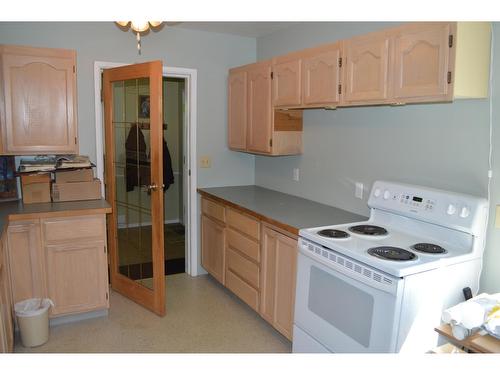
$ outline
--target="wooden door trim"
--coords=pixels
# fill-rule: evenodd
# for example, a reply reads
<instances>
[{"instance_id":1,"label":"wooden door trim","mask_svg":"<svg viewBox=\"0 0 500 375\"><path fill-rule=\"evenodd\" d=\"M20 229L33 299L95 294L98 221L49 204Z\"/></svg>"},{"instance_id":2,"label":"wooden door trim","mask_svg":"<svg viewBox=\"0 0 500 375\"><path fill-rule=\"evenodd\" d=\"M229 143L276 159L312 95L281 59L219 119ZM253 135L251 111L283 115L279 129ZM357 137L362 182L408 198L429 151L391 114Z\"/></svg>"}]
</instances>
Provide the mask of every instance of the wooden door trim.
<instances>
[{"instance_id":1,"label":"wooden door trim","mask_svg":"<svg viewBox=\"0 0 500 375\"><path fill-rule=\"evenodd\" d=\"M105 135L105 148L106 152L105 169L106 199L113 207L112 213L107 218L108 243L110 260L110 272L112 288L117 291L161 316L165 316L165 284L163 234L163 189L159 188L151 193L152 200L151 207L151 217L153 223L161 223L161 231L158 225L152 227L153 290L141 285L119 273L119 266L117 240L117 223L115 173L113 168L114 152L114 130L112 124L112 105L113 97L111 88L112 82L130 79L148 77L150 86L150 98L158 98L150 101L150 122L151 166L155 166L151 171L151 182L160 185L160 181L163 181L161 157L163 145L162 106L162 61L157 61L106 69L103 73L103 87Z\"/></svg>"}]
</instances>

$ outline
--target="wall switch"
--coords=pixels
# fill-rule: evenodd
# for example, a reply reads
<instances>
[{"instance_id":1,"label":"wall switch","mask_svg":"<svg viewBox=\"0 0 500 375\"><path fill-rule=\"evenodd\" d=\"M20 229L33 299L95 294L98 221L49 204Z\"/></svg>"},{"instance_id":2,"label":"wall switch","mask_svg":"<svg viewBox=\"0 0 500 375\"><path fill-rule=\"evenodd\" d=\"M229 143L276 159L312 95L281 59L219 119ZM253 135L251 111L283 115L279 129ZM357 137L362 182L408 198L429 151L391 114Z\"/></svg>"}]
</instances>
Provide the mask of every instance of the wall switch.
<instances>
[{"instance_id":1,"label":"wall switch","mask_svg":"<svg viewBox=\"0 0 500 375\"><path fill-rule=\"evenodd\" d=\"M200 167L203 168L210 168L211 166L211 158L208 156L202 156L200 159Z\"/></svg>"},{"instance_id":2,"label":"wall switch","mask_svg":"<svg viewBox=\"0 0 500 375\"><path fill-rule=\"evenodd\" d=\"M364 189L363 183L359 182L356 182L355 185L355 197L361 199L363 198L363 187Z\"/></svg>"},{"instance_id":3,"label":"wall switch","mask_svg":"<svg viewBox=\"0 0 500 375\"><path fill-rule=\"evenodd\" d=\"M293 180L295 181L299 181L299 168L294 168L293 171Z\"/></svg>"}]
</instances>

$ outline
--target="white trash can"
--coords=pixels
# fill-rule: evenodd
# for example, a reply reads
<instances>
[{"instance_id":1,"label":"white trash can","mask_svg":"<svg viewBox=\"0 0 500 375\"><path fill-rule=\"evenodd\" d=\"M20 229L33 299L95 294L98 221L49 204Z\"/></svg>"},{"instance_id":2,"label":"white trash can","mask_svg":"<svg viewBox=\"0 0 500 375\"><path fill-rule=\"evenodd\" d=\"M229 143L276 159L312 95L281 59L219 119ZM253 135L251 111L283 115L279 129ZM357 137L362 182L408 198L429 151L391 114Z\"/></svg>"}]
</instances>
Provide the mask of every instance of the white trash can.
<instances>
[{"instance_id":1,"label":"white trash can","mask_svg":"<svg viewBox=\"0 0 500 375\"><path fill-rule=\"evenodd\" d=\"M33 347L42 345L48 341L49 335L49 327L48 310L53 304L50 299L32 298L15 303L14 309L16 314L18 324L20 331L22 344L26 347Z\"/></svg>"}]
</instances>

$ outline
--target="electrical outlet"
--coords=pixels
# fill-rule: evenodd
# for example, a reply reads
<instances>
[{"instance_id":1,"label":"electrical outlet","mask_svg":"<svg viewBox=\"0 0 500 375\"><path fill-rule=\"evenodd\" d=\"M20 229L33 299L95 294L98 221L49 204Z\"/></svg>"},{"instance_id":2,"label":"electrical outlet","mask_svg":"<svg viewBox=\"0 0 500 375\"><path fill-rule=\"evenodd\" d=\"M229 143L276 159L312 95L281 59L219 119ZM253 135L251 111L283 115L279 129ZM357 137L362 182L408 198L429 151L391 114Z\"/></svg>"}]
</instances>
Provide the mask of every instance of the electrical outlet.
<instances>
[{"instance_id":1,"label":"electrical outlet","mask_svg":"<svg viewBox=\"0 0 500 375\"><path fill-rule=\"evenodd\" d=\"M293 171L293 180L295 181L299 181L299 168L294 168Z\"/></svg>"},{"instance_id":2,"label":"electrical outlet","mask_svg":"<svg viewBox=\"0 0 500 375\"><path fill-rule=\"evenodd\" d=\"M361 199L363 199L363 187L364 189L363 183L359 182L356 182L355 185L355 197Z\"/></svg>"},{"instance_id":3,"label":"electrical outlet","mask_svg":"<svg viewBox=\"0 0 500 375\"><path fill-rule=\"evenodd\" d=\"M200 158L200 167L203 168L210 168L211 166L211 158L208 156L204 156Z\"/></svg>"}]
</instances>

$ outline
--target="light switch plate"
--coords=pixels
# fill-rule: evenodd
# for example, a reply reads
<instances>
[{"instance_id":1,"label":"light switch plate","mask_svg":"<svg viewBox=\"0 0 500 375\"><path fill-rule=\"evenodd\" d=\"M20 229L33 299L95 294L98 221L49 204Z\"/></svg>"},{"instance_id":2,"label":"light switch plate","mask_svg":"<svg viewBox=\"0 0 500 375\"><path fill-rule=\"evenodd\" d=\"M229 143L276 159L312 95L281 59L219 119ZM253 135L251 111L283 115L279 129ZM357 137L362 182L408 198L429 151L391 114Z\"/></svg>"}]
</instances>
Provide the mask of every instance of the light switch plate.
<instances>
[{"instance_id":1,"label":"light switch plate","mask_svg":"<svg viewBox=\"0 0 500 375\"><path fill-rule=\"evenodd\" d=\"M210 168L211 166L211 158L208 156L202 156L200 159L200 167L203 168Z\"/></svg>"},{"instance_id":2,"label":"light switch plate","mask_svg":"<svg viewBox=\"0 0 500 375\"><path fill-rule=\"evenodd\" d=\"M293 171L293 180L295 181L299 181L299 168L294 168Z\"/></svg>"}]
</instances>

